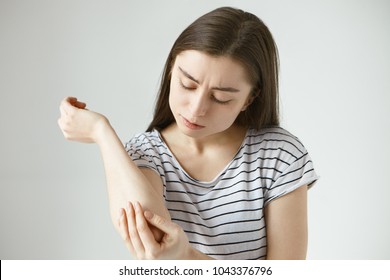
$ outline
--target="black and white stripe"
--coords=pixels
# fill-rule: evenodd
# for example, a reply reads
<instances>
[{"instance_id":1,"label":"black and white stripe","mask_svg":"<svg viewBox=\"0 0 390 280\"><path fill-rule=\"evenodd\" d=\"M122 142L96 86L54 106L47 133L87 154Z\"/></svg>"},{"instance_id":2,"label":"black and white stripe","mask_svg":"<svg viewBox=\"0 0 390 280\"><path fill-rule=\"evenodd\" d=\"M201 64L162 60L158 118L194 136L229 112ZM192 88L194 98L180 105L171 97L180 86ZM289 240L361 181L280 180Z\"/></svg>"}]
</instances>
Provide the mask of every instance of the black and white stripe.
<instances>
[{"instance_id":1,"label":"black and white stripe","mask_svg":"<svg viewBox=\"0 0 390 280\"><path fill-rule=\"evenodd\" d=\"M266 226L264 216L264 207L273 200L286 194L305 184L312 185L318 178L314 170L312 162L305 148L297 138L279 126L258 131L250 129L235 157L217 177L210 182L202 182L194 179L185 172L162 139L159 132L155 131L139 134L126 144L126 150L135 163L140 167L147 167L156 171L161 177L164 187L164 198L173 221L180 225L186 233L190 242L196 249L217 259L265 259L267 249Z\"/></svg>"}]
</instances>

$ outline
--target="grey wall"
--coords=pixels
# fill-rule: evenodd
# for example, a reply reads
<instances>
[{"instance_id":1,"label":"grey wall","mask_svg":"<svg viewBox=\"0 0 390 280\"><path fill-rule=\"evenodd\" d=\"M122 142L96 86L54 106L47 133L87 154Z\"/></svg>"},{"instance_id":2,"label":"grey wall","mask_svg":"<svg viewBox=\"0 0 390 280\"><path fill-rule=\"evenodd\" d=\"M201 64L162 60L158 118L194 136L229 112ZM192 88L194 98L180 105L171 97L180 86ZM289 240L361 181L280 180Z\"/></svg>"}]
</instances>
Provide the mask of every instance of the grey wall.
<instances>
[{"instance_id":1,"label":"grey wall","mask_svg":"<svg viewBox=\"0 0 390 280\"><path fill-rule=\"evenodd\" d=\"M390 187L388 180L390 149L390 78L390 6L388 1L286 1L200 1L178 0L172 1L34 0L0 0L0 252L0 259L126 259L129 255L112 225L109 216L102 163L97 146L66 142L57 126L58 106L64 96L73 95L88 103L88 107L107 115L123 142L137 132L143 131L151 118L155 94L165 59L174 40L185 27L197 17L219 6L235 6L254 13L264 20L271 30L279 47L281 64L282 125L301 139L310 152L321 179L310 192L309 208L310 234L308 259L390 259L390 207L388 202Z\"/></svg>"}]
</instances>

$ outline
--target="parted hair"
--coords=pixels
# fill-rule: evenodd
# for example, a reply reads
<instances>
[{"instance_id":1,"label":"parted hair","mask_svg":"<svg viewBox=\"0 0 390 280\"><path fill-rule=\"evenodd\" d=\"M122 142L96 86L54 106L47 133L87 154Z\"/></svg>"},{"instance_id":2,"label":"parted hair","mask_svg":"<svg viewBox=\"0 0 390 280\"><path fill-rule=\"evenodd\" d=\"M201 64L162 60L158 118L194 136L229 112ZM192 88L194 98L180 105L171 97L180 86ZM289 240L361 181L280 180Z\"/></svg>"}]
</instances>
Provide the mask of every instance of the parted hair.
<instances>
[{"instance_id":1,"label":"parted hair","mask_svg":"<svg viewBox=\"0 0 390 280\"><path fill-rule=\"evenodd\" d=\"M149 131L155 129L160 131L175 121L169 105L171 73L177 55L186 50L193 50L200 51L212 56L226 56L240 63L247 72L249 80L252 84L252 92L253 100L246 110L239 114L235 122L240 125L250 128L260 129L266 127L279 125L278 69L279 65L277 46L267 26L256 16L250 13L230 7L223 7L214 10L198 18L181 33L173 45L166 61L162 75L161 82L156 101L153 118L147 129Z\"/></svg>"}]
</instances>

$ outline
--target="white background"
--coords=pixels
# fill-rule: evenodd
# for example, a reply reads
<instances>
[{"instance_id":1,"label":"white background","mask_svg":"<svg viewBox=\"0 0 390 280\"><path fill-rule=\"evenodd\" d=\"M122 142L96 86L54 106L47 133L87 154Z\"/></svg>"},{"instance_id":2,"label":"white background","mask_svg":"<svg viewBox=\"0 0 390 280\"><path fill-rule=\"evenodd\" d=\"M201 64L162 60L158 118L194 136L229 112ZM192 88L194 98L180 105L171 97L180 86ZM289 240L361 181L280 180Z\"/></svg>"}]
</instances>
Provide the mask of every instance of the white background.
<instances>
[{"instance_id":1,"label":"white background","mask_svg":"<svg viewBox=\"0 0 390 280\"><path fill-rule=\"evenodd\" d=\"M281 64L281 97L282 125L302 140L311 155L321 179L309 193L309 259L390 259L390 185L387 179L389 174L390 140L390 2L377 0L277 1L200 1L178 0L173 1L87 0L0 0L0 259L126 259L130 256L110 221L102 162L96 146L65 141L57 125L59 103L66 96L71 95L87 102L90 109L103 113L108 117L123 142L145 129L151 119L156 94L164 62L175 39L185 27L202 14L221 6L234 6L254 13L268 25L278 45Z\"/></svg>"}]
</instances>

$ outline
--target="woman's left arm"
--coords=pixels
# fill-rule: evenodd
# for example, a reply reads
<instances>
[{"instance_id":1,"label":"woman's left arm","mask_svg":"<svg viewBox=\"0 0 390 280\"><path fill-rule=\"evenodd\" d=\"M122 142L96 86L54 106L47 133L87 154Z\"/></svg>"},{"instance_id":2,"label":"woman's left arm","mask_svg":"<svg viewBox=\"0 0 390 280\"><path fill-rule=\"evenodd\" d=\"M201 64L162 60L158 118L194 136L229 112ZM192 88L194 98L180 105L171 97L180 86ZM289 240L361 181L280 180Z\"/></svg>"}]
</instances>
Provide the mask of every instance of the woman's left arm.
<instances>
[{"instance_id":1,"label":"woman's left arm","mask_svg":"<svg viewBox=\"0 0 390 280\"><path fill-rule=\"evenodd\" d=\"M267 229L267 259L281 259L285 260L290 259L305 259L307 252L308 233L307 218L307 185L305 185L271 202L265 209L265 214Z\"/></svg>"}]
</instances>

